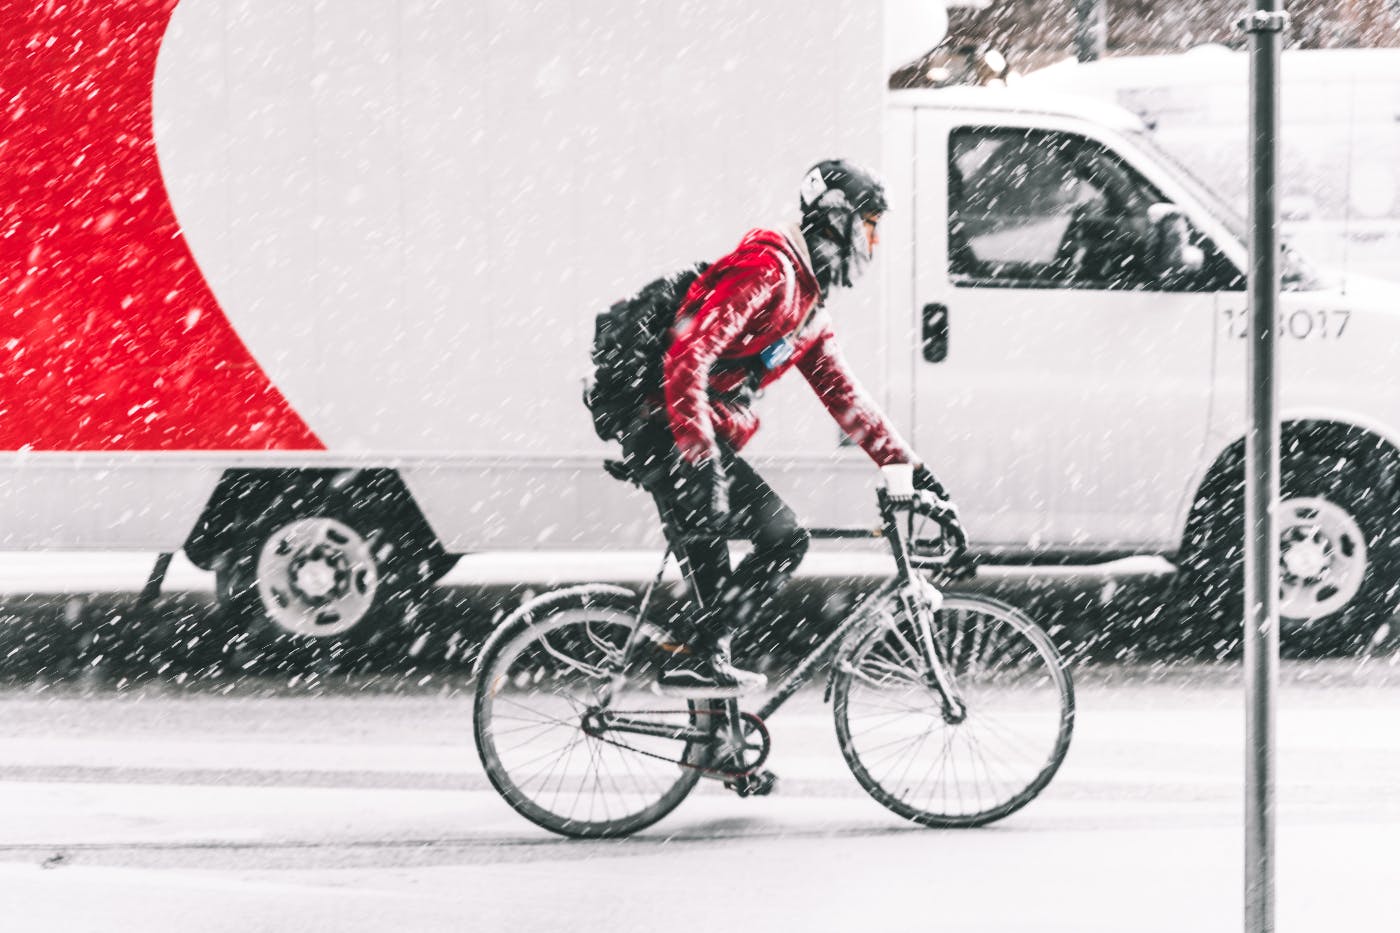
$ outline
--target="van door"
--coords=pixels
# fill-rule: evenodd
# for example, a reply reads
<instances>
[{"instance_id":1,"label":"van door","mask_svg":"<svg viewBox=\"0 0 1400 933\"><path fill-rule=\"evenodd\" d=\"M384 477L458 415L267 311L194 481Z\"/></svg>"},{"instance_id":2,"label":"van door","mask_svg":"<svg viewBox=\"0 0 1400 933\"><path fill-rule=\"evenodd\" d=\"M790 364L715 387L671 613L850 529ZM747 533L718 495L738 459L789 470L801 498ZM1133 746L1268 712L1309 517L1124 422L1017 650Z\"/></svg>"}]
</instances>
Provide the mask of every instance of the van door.
<instances>
[{"instance_id":1,"label":"van door","mask_svg":"<svg viewBox=\"0 0 1400 933\"><path fill-rule=\"evenodd\" d=\"M1009 125L1004 114L979 122L949 111L919 110L915 287L922 343L915 353L916 443L958 498L975 542L1017 550L1103 552L1175 549L1176 522L1202 457L1209 415L1215 291L1238 274L1211 243L1189 230L1193 262L1168 274L1160 261L1167 199L1134 165L1072 124L1031 116Z\"/></svg>"}]
</instances>

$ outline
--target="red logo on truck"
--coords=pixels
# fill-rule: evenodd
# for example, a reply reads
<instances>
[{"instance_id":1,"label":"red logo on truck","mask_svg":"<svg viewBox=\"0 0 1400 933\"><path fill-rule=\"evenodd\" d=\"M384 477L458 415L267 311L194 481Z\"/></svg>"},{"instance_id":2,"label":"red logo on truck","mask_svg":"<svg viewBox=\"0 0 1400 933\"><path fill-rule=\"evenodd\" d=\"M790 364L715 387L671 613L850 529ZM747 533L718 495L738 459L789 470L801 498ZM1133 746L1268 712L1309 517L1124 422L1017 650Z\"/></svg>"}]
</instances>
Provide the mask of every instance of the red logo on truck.
<instances>
[{"instance_id":1,"label":"red logo on truck","mask_svg":"<svg viewBox=\"0 0 1400 933\"><path fill-rule=\"evenodd\" d=\"M153 131L152 100L157 53L176 0L0 0L0 449L99 451L321 449L323 445L263 372L224 315L180 231L160 174Z\"/></svg>"}]
</instances>

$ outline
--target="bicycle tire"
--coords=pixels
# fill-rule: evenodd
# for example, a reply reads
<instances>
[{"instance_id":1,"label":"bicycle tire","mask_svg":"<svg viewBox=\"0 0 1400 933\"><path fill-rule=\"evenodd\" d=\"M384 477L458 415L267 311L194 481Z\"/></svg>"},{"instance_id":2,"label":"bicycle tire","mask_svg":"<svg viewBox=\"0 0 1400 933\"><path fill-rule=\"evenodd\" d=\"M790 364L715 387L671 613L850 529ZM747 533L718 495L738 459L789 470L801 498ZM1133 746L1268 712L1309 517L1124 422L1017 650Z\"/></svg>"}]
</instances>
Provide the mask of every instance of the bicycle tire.
<instances>
[{"instance_id":1,"label":"bicycle tire","mask_svg":"<svg viewBox=\"0 0 1400 933\"><path fill-rule=\"evenodd\" d=\"M608 741L583 729L590 693L595 703L604 680L599 659L610 650L619 652L638 622L635 599L577 588L541 597L509 633L492 645L481 663L475 692L473 729L479 756L492 786L513 809L532 822L552 832L574 838L605 838L629 835L662 819L684 800L701 776L699 768L679 761L698 763L707 750L693 743L631 735ZM611 710L672 712L674 722L712 729L706 714L692 703L658 697L650 689L656 668L646 660L647 644L633 654L643 658L617 685ZM582 771L573 768L578 751L583 750ZM667 762L636 749L671 758Z\"/></svg>"},{"instance_id":2,"label":"bicycle tire","mask_svg":"<svg viewBox=\"0 0 1400 933\"><path fill-rule=\"evenodd\" d=\"M1067 754L1073 729L1074 699L1072 680L1050 637L1022 612L992 598L949 595L934 616L934 630L967 708L965 720L950 724L942 714L941 696L925 677L927 661L910 659L908 635L899 631L899 614L892 611L853 638L837 660L833 683L834 719L841 751L857 781L878 802L906 819L930 827L976 827L999 820L1024 807L1048 785ZM1008 764L1016 775L1002 778L992 772ZM902 732L911 734L901 745Z\"/></svg>"}]
</instances>

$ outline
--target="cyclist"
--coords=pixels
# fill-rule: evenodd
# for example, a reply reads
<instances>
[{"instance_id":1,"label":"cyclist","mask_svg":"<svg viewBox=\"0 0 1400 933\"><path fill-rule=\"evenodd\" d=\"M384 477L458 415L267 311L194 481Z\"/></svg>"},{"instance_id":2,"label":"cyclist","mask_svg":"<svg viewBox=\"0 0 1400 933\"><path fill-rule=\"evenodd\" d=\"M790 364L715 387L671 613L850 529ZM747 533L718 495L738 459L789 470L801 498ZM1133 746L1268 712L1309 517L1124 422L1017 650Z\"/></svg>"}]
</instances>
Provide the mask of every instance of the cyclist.
<instances>
[{"instance_id":1,"label":"cyclist","mask_svg":"<svg viewBox=\"0 0 1400 933\"><path fill-rule=\"evenodd\" d=\"M803 179L800 192L801 223L748 232L734 251L715 262L696 280L680 306L663 361L663 393L652 399L638 429L624 439L624 451L683 543L678 547L696 585L699 607L675 626L670 653L658 676L658 689L665 694L693 698L738 696L764 687L763 675L734 668L729 655L730 636L769 602L805 556L810 539L791 510L738 453L759 428L751 406L754 393L796 367L840 426L878 465L914 463L916 485L946 497L941 487L849 372L823 304L832 287L852 287L872 258L887 201L880 181L845 159L819 162ZM728 538L751 540L753 549L731 572Z\"/></svg>"}]
</instances>

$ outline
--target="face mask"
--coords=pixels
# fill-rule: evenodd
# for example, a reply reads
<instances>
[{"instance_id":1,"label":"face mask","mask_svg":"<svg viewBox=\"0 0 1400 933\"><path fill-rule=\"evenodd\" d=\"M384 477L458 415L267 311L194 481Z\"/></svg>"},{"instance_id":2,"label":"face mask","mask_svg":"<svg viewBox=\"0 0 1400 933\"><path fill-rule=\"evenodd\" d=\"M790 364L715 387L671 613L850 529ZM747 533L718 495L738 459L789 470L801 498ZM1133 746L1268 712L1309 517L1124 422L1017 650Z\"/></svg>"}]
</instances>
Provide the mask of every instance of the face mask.
<instances>
[{"instance_id":1,"label":"face mask","mask_svg":"<svg viewBox=\"0 0 1400 933\"><path fill-rule=\"evenodd\" d=\"M856 214L851 216L849 241L851 245L852 255L859 258L862 262L867 262L872 258L873 250L868 238L864 221L860 215Z\"/></svg>"},{"instance_id":2,"label":"face mask","mask_svg":"<svg viewBox=\"0 0 1400 933\"><path fill-rule=\"evenodd\" d=\"M853 282L862 275L872 258L873 250L866 233L866 228L862 218L857 214L850 219L851 231L849 239L850 249L848 260L848 279Z\"/></svg>"},{"instance_id":3,"label":"face mask","mask_svg":"<svg viewBox=\"0 0 1400 933\"><path fill-rule=\"evenodd\" d=\"M815 273L824 296L832 285L844 285L842 278L842 268L844 264L841 246L824 235L808 239L808 245Z\"/></svg>"},{"instance_id":4,"label":"face mask","mask_svg":"<svg viewBox=\"0 0 1400 933\"><path fill-rule=\"evenodd\" d=\"M816 274L824 295L831 286L850 287L863 272L871 258L872 248L866 235L864 224L860 214L846 209L832 209L827 211L825 217L807 220L811 232L807 234L807 242Z\"/></svg>"}]
</instances>

